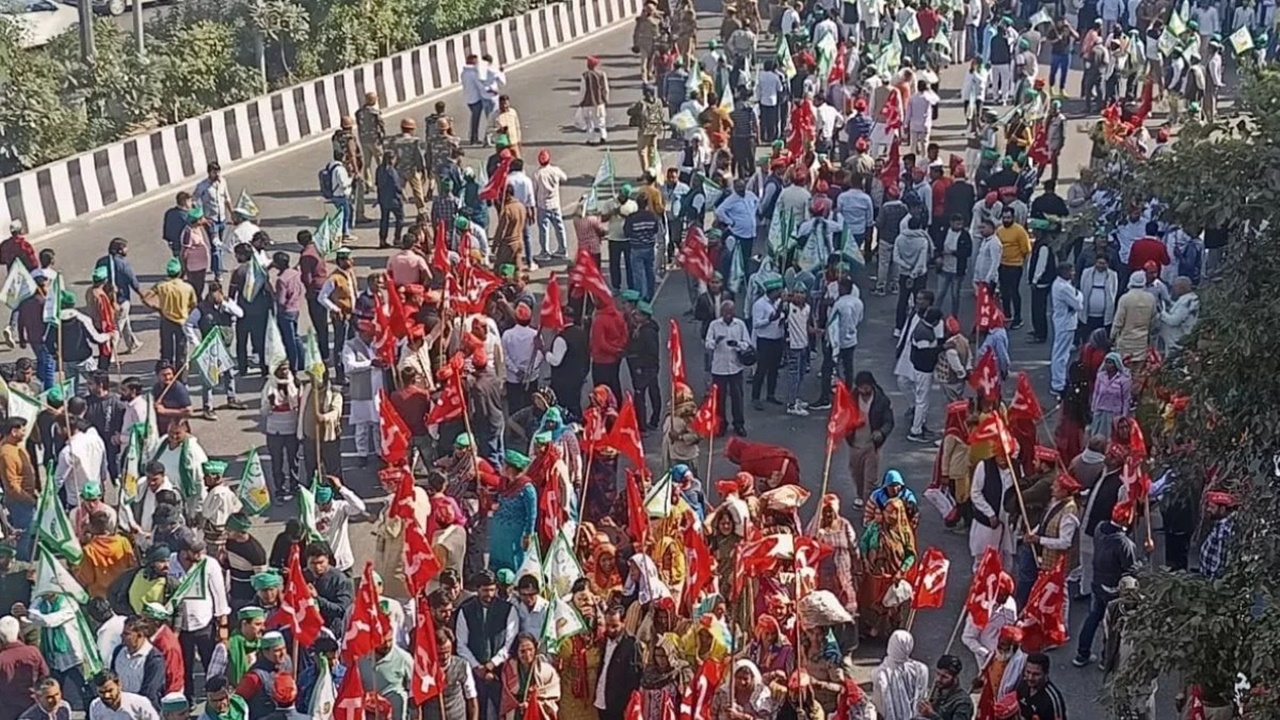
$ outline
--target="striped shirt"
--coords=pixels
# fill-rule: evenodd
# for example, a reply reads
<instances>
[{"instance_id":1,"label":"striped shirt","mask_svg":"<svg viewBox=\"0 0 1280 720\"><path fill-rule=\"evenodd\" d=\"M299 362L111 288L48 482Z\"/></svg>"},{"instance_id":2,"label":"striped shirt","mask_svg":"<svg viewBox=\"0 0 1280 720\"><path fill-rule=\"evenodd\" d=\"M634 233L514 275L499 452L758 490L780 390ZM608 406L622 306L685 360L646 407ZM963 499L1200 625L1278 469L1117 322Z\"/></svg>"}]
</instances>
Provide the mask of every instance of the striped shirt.
<instances>
[{"instance_id":1,"label":"striped shirt","mask_svg":"<svg viewBox=\"0 0 1280 720\"><path fill-rule=\"evenodd\" d=\"M1067 714L1065 699L1056 686L1050 681L1046 680L1045 686L1038 691L1032 691L1024 679L1018 683L1016 690L1021 711L1021 718L1036 718L1040 720L1066 720Z\"/></svg>"},{"instance_id":2,"label":"striped shirt","mask_svg":"<svg viewBox=\"0 0 1280 720\"><path fill-rule=\"evenodd\" d=\"M754 112L750 106L743 105L735 108L729 115L733 125L730 137L738 139L754 139L758 134L758 121Z\"/></svg>"}]
</instances>

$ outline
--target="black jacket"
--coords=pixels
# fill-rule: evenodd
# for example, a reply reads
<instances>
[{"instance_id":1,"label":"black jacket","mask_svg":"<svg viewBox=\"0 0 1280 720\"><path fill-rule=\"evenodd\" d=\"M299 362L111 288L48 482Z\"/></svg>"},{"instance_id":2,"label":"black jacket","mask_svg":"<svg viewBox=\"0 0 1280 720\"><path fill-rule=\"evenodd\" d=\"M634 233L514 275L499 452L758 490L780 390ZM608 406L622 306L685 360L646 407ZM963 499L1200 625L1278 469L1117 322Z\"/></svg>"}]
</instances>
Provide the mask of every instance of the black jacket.
<instances>
[{"instance_id":1,"label":"black jacket","mask_svg":"<svg viewBox=\"0 0 1280 720\"><path fill-rule=\"evenodd\" d=\"M1118 588L1122 576L1136 574L1139 564L1137 546L1124 530L1108 519L1099 524L1095 532L1093 566L1095 584L1114 590Z\"/></svg>"},{"instance_id":2,"label":"black jacket","mask_svg":"<svg viewBox=\"0 0 1280 720\"><path fill-rule=\"evenodd\" d=\"M354 593L352 580L343 573L332 567L321 576L315 576L309 568L304 570L304 578L316 588L316 603L327 627L337 634L342 631L348 610L353 605Z\"/></svg>"},{"instance_id":3,"label":"black jacket","mask_svg":"<svg viewBox=\"0 0 1280 720\"><path fill-rule=\"evenodd\" d=\"M632 635L623 635L611 656L609 666L600 668L606 675L599 680L605 684L605 705L610 710L615 710L620 715L625 709L633 692L638 689L643 668L637 643ZM601 662L603 665L605 647L602 642L601 649Z\"/></svg>"},{"instance_id":4,"label":"black jacket","mask_svg":"<svg viewBox=\"0 0 1280 720\"><path fill-rule=\"evenodd\" d=\"M877 432L881 433L883 439L875 444L877 448L881 446L892 431L895 423L890 399L878 384L875 387L873 398L867 414L868 426L873 433ZM846 443L852 446L856 430L846 435ZM854 401L857 402L856 391L851 392L855 392Z\"/></svg>"}]
</instances>

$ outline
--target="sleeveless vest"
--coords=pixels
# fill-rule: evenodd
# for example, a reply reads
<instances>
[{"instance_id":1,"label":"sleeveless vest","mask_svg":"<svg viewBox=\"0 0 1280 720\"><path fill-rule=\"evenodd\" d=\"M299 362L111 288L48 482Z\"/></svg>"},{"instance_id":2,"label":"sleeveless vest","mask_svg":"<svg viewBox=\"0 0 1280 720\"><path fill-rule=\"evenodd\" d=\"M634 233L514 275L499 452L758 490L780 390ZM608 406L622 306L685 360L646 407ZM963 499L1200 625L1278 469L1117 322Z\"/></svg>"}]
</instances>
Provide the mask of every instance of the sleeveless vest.
<instances>
[{"instance_id":1,"label":"sleeveless vest","mask_svg":"<svg viewBox=\"0 0 1280 720\"><path fill-rule=\"evenodd\" d=\"M1054 538L1059 537L1061 523L1063 518L1068 515L1077 513L1077 507L1074 499L1069 499L1064 502L1055 506L1041 523L1039 535ZM1069 554L1070 550L1059 550L1042 547L1042 559L1041 568L1053 569L1059 558Z\"/></svg>"},{"instance_id":2,"label":"sleeveless vest","mask_svg":"<svg viewBox=\"0 0 1280 720\"><path fill-rule=\"evenodd\" d=\"M275 704L271 696L271 690L274 686L275 678L278 673L282 671L293 673L292 662L287 657L279 668L273 665L265 658L259 658L251 667L249 671L257 676L260 684L260 690L247 700L248 712L248 720L261 720L276 710Z\"/></svg>"},{"instance_id":3,"label":"sleeveless vest","mask_svg":"<svg viewBox=\"0 0 1280 720\"><path fill-rule=\"evenodd\" d=\"M587 70L582 74L584 91L580 106L585 107L596 107L605 105L605 77L599 70Z\"/></svg>"},{"instance_id":4,"label":"sleeveless vest","mask_svg":"<svg viewBox=\"0 0 1280 720\"><path fill-rule=\"evenodd\" d=\"M496 599L486 608L475 598L471 598L458 609L466 620L469 632L468 647L476 659L482 664L489 661L498 650L515 639L505 637L507 616L511 609L510 603L501 599Z\"/></svg>"}]
</instances>

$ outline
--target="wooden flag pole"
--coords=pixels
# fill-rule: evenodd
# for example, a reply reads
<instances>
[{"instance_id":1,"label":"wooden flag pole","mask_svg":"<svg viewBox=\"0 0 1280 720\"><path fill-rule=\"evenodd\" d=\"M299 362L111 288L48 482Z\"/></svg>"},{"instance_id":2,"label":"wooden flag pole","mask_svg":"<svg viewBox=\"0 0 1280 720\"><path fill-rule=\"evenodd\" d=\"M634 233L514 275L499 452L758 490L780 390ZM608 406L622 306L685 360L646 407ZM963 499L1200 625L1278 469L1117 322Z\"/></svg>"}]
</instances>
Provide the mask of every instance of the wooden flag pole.
<instances>
[{"instance_id":1,"label":"wooden flag pole","mask_svg":"<svg viewBox=\"0 0 1280 720\"><path fill-rule=\"evenodd\" d=\"M834 449L834 444L829 435L827 440L821 493L819 496L819 502L827 493L829 482L829 476ZM784 475L786 465L784 463Z\"/></svg>"},{"instance_id":2,"label":"wooden flag pole","mask_svg":"<svg viewBox=\"0 0 1280 720\"><path fill-rule=\"evenodd\" d=\"M714 456L714 445L715 433L712 433L708 438L709 443L708 448L707 465L706 474L703 479L710 483Z\"/></svg>"},{"instance_id":3,"label":"wooden flag pole","mask_svg":"<svg viewBox=\"0 0 1280 720\"><path fill-rule=\"evenodd\" d=\"M968 614L967 608L962 608L962 612L960 613L955 626L948 642L943 652L944 655L950 654L953 646L960 632L960 630Z\"/></svg>"},{"instance_id":4,"label":"wooden flag pole","mask_svg":"<svg viewBox=\"0 0 1280 720\"><path fill-rule=\"evenodd\" d=\"M1028 535L1033 533L1029 522L1022 492L1019 483L1019 474L1013 462L1007 447L997 438L996 440L1000 445L1013 478L1013 486L1018 503L1023 527ZM1041 559L1036 547L1031 546L1032 554L1038 568L1041 564ZM994 508L998 514L1000 509Z\"/></svg>"}]
</instances>

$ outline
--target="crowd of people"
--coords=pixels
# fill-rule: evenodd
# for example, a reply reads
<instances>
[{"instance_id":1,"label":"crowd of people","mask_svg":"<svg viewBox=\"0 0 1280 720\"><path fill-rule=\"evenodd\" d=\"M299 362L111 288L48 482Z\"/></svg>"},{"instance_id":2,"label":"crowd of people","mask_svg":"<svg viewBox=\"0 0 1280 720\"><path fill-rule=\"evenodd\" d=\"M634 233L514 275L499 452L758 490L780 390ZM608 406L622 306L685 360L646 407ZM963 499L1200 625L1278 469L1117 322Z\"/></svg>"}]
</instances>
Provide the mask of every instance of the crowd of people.
<instances>
[{"instance_id":1,"label":"crowd of people","mask_svg":"<svg viewBox=\"0 0 1280 720\"><path fill-rule=\"evenodd\" d=\"M1237 62L1265 60L1267 14L1240 12L1224 25L1215 6L1102 0L1075 10L1023 2L726 4L717 37L701 47L692 3L647 2L631 36L644 87L629 112L641 177L618 183L611 155L571 218L560 194L570 175L521 137L522 122L492 57L468 57L460 77L470 126L461 140L445 103L388 137L375 93L336 132L318 183L333 215L297 236L298 256L274 245L248 192L234 199L219 166L164 214L165 280L143 288L122 237L111 241L81 298L15 220L0 255L9 272L0 293L15 312L3 340L24 352L6 373L0 461L5 540L0 557L0 720L68 719L72 702L93 720L182 720L202 701L208 720L369 719L761 720L836 716L844 720L1065 720L1068 700L1051 679L1050 650L1070 645L1070 604L1088 599L1071 664L1124 663L1123 625L1140 566L1153 561L1152 518L1161 517L1166 566L1188 571L1194 539L1203 536L1197 572L1215 578L1226 570L1235 498L1215 490L1201 507L1157 496L1136 407L1150 399L1149 374L1191 331L1226 237L1218 229L1169 226L1158 200L1124 209L1093 181L1119 155L1139 161L1169 150L1178 124L1216 118L1226 31ZM913 658L916 611L941 607L950 560L916 539L932 508L969 543L974 577L946 652L929 663ZM756 418L830 411L824 491L808 504L822 462L783 445L747 441L746 386ZM250 452L238 485L205 445L218 409L249 411L238 388L254 382L267 464ZM1067 69L1079 54L1085 112L1098 111L1088 168L1059 196ZM880 378L892 375L908 406L900 436L937 450L932 481L915 492L881 454L899 419ZM611 83L597 58L587 58L574 120L590 146L608 141ZM895 297L892 368L865 368L864 293ZM945 69L967 63L959 94L967 121L964 149L946 158L935 132ZM131 321L143 311L160 317L154 376L113 378L122 358L143 351ZM359 276L353 234L375 205L386 267ZM687 281L687 317L655 317L658 277L681 269ZM1031 378L1013 367L1048 344L1049 392L1059 412L1052 431ZM567 221L578 244L566 283L534 292L529 273L568 260ZM865 690L853 660L864 639L886 646ZM1154 689L1135 695L1124 717L1155 718ZM386 503L348 486L371 464ZM290 516L269 544L259 538L273 504ZM688 370L682 332L702 348L702 374ZM739 468L735 477L711 481L715 450ZM352 526L368 520L375 550L361 554ZM1144 125L1160 102L1169 122L1150 133ZM1124 217L1082 229L1099 207ZM828 484L833 450L848 460ZM488 156L471 167L464 144ZM663 148L680 148L664 170Z\"/></svg>"}]
</instances>

